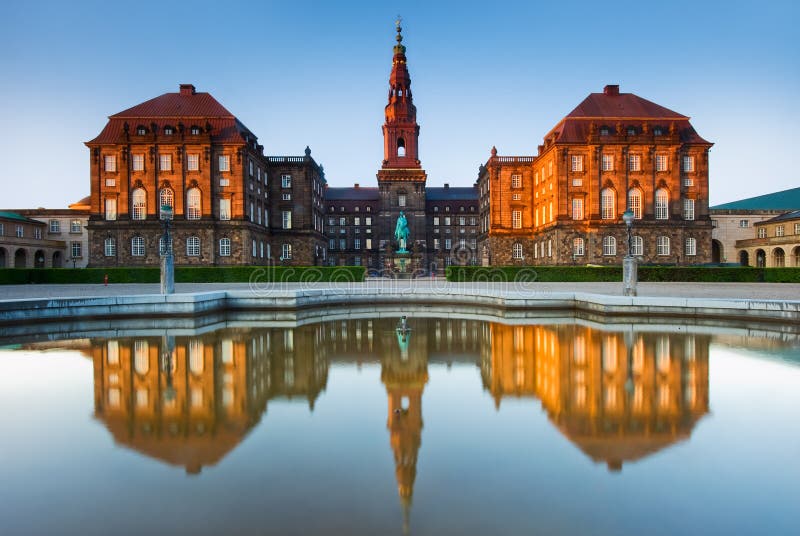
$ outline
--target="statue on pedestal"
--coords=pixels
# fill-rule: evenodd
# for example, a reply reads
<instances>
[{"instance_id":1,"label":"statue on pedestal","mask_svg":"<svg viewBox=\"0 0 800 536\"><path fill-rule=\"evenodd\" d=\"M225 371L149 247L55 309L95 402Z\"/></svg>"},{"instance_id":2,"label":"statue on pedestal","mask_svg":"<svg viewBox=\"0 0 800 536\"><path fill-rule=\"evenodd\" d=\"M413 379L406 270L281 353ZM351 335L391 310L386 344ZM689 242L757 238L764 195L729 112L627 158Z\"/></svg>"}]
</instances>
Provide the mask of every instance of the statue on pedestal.
<instances>
[{"instance_id":1,"label":"statue on pedestal","mask_svg":"<svg viewBox=\"0 0 800 536\"><path fill-rule=\"evenodd\" d=\"M410 234L406 218L403 211L401 211L397 220L395 232L395 238L398 242L399 247L396 253L403 254L408 254L407 245L408 238Z\"/></svg>"}]
</instances>

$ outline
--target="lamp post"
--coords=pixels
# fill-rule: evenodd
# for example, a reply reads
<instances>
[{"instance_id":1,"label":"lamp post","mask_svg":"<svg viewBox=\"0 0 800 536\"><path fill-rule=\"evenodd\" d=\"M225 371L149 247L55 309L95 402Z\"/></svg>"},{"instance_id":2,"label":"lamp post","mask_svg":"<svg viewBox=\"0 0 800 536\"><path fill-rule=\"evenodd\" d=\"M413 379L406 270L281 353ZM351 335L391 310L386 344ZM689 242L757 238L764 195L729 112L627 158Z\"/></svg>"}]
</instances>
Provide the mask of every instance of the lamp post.
<instances>
[{"instance_id":1,"label":"lamp post","mask_svg":"<svg viewBox=\"0 0 800 536\"><path fill-rule=\"evenodd\" d=\"M634 213L629 209L623 213L622 218L626 226L627 232L627 251L623 261L623 296L637 296L637 291L638 273L636 260L632 253L632 226L634 219Z\"/></svg>"},{"instance_id":2,"label":"lamp post","mask_svg":"<svg viewBox=\"0 0 800 536\"><path fill-rule=\"evenodd\" d=\"M174 294L174 262L170 232L170 222L173 216L173 210L171 206L162 204L160 212L161 219L164 223L164 233L163 235L164 249L161 253L161 269L160 274L161 290L161 294Z\"/></svg>"}]
</instances>

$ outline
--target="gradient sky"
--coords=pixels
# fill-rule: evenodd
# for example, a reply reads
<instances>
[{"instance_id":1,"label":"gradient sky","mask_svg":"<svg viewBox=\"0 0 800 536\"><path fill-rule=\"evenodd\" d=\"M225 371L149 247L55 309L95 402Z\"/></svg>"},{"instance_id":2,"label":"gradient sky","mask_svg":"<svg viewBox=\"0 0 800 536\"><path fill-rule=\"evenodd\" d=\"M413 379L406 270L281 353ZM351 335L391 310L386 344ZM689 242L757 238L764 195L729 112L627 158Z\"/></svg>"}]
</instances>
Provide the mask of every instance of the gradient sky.
<instances>
[{"instance_id":1,"label":"gradient sky","mask_svg":"<svg viewBox=\"0 0 800 536\"><path fill-rule=\"evenodd\" d=\"M716 144L711 151L711 204L800 186L796 165L800 86L800 9L795 1L709 2L680 0L667 2L415 2L205 2L5 2L0 5L0 117L3 208L62 207L89 194L89 152L82 143L98 135L110 115L188 83L211 93L258 136L268 155L300 155L308 144L332 186L373 185L382 157L381 127L387 96L396 15L401 12L420 130L420 158L432 184L472 185L493 144L502 155L533 155L544 134L588 95L611 83L690 117L699 134Z\"/></svg>"}]
</instances>

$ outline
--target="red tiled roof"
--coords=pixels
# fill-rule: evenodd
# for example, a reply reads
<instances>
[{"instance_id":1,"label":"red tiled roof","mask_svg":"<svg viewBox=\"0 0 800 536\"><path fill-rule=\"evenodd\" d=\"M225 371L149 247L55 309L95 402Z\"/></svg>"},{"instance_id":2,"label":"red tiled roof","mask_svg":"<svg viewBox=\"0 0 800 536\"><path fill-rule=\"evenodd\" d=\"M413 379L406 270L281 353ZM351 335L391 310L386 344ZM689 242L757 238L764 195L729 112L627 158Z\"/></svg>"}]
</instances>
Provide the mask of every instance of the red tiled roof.
<instances>
[{"instance_id":1,"label":"red tiled roof","mask_svg":"<svg viewBox=\"0 0 800 536\"><path fill-rule=\"evenodd\" d=\"M129 131L132 135L139 124L149 128L154 122L160 130L165 126L176 127L178 122L183 122L186 128L195 125L205 128L206 123L210 124L212 141L217 143L234 142L242 142L245 134L252 136L252 132L212 96L208 93L181 92L177 93L166 93L125 110L109 117L109 121L101 133L87 144L119 143L124 131L124 124L128 124Z\"/></svg>"},{"instance_id":2,"label":"red tiled roof","mask_svg":"<svg viewBox=\"0 0 800 536\"><path fill-rule=\"evenodd\" d=\"M711 144L697 133L690 123L689 118L631 93L615 93L592 93L550 131L544 138L550 138L555 134L555 143L586 143L592 123L598 128L606 126L613 130L619 122L625 127L630 126L640 127L645 121L651 129L657 126L667 131L673 123L682 143Z\"/></svg>"},{"instance_id":3,"label":"red tiled roof","mask_svg":"<svg viewBox=\"0 0 800 536\"><path fill-rule=\"evenodd\" d=\"M665 119L672 120L689 119L689 117L680 114L631 93L610 94L602 93L592 93L565 117L567 118L620 119L628 118L647 119Z\"/></svg>"},{"instance_id":4,"label":"red tiled roof","mask_svg":"<svg viewBox=\"0 0 800 536\"><path fill-rule=\"evenodd\" d=\"M109 118L173 118L193 117L206 118L215 117L234 118L234 116L212 96L208 93L195 93L191 94L173 93L166 93L113 115Z\"/></svg>"}]
</instances>

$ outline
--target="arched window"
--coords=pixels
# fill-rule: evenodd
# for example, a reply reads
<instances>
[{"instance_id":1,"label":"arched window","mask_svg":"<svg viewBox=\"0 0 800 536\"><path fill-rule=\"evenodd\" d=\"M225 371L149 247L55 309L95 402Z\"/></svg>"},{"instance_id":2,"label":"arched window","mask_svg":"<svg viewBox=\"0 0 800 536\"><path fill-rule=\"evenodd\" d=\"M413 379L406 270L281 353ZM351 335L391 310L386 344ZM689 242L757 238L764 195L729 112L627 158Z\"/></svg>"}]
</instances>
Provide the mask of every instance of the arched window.
<instances>
[{"instance_id":1,"label":"arched window","mask_svg":"<svg viewBox=\"0 0 800 536\"><path fill-rule=\"evenodd\" d=\"M668 212L669 194L667 190L663 188L659 188L656 192L655 197L655 215L656 219L660 220L664 220L668 219Z\"/></svg>"},{"instance_id":2,"label":"arched window","mask_svg":"<svg viewBox=\"0 0 800 536\"><path fill-rule=\"evenodd\" d=\"M134 236L131 241L131 256L145 256L145 242L143 236Z\"/></svg>"},{"instance_id":3,"label":"arched window","mask_svg":"<svg viewBox=\"0 0 800 536\"><path fill-rule=\"evenodd\" d=\"M640 189L636 188L632 188L628 193L628 205L629 209L633 212L635 219L642 219L643 210L642 209L642 193Z\"/></svg>"},{"instance_id":4,"label":"arched window","mask_svg":"<svg viewBox=\"0 0 800 536\"><path fill-rule=\"evenodd\" d=\"M231 252L231 244L229 238L221 238L219 241L219 256L230 256Z\"/></svg>"},{"instance_id":5,"label":"arched window","mask_svg":"<svg viewBox=\"0 0 800 536\"><path fill-rule=\"evenodd\" d=\"M637 235L631 237L631 250L630 254L634 256L643 256L643 238Z\"/></svg>"},{"instance_id":6,"label":"arched window","mask_svg":"<svg viewBox=\"0 0 800 536\"><path fill-rule=\"evenodd\" d=\"M603 255L608 256L616 256L616 241L615 237L611 236L605 236L603 239Z\"/></svg>"},{"instance_id":7,"label":"arched window","mask_svg":"<svg viewBox=\"0 0 800 536\"><path fill-rule=\"evenodd\" d=\"M132 220L146 220L146 193L144 189L140 188L135 188L132 193Z\"/></svg>"},{"instance_id":8,"label":"arched window","mask_svg":"<svg viewBox=\"0 0 800 536\"><path fill-rule=\"evenodd\" d=\"M112 257L116 256L116 244L114 238L109 237L105 239L104 244L104 254L108 257Z\"/></svg>"},{"instance_id":9,"label":"arched window","mask_svg":"<svg viewBox=\"0 0 800 536\"><path fill-rule=\"evenodd\" d=\"M610 188L604 188L601 192L601 215L602 219L616 219L616 196L614 190Z\"/></svg>"},{"instance_id":10,"label":"arched window","mask_svg":"<svg viewBox=\"0 0 800 536\"><path fill-rule=\"evenodd\" d=\"M201 194L199 188L190 188L187 192L187 206L186 215L188 220L198 220L201 216Z\"/></svg>"},{"instance_id":11,"label":"arched window","mask_svg":"<svg viewBox=\"0 0 800 536\"><path fill-rule=\"evenodd\" d=\"M670 241L669 237L665 236L658 236L656 240L657 251L657 255L662 256L666 256L670 255Z\"/></svg>"},{"instance_id":12,"label":"arched window","mask_svg":"<svg viewBox=\"0 0 800 536\"><path fill-rule=\"evenodd\" d=\"M199 237L195 236L189 236L186 241L186 246L187 256L200 256L200 241Z\"/></svg>"},{"instance_id":13,"label":"arched window","mask_svg":"<svg viewBox=\"0 0 800 536\"><path fill-rule=\"evenodd\" d=\"M174 209L174 194L171 188L164 188L159 191L159 213L161 213L161 207L168 206Z\"/></svg>"},{"instance_id":14,"label":"arched window","mask_svg":"<svg viewBox=\"0 0 800 536\"><path fill-rule=\"evenodd\" d=\"M573 238L573 256L583 256L585 253L585 243L584 239L580 237Z\"/></svg>"},{"instance_id":15,"label":"arched window","mask_svg":"<svg viewBox=\"0 0 800 536\"><path fill-rule=\"evenodd\" d=\"M517 242L515 242L512 247L512 258L515 259L519 260L523 259L523 248L521 243Z\"/></svg>"},{"instance_id":16,"label":"arched window","mask_svg":"<svg viewBox=\"0 0 800 536\"><path fill-rule=\"evenodd\" d=\"M404 138L400 137L397 140L397 155L398 157L402 157L406 156L406 150Z\"/></svg>"}]
</instances>

